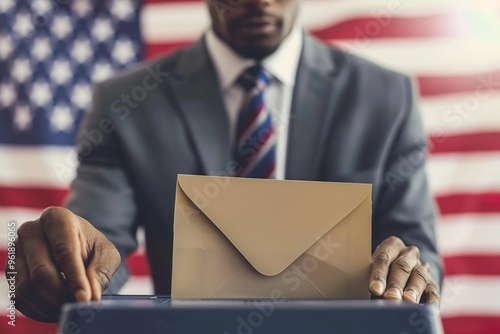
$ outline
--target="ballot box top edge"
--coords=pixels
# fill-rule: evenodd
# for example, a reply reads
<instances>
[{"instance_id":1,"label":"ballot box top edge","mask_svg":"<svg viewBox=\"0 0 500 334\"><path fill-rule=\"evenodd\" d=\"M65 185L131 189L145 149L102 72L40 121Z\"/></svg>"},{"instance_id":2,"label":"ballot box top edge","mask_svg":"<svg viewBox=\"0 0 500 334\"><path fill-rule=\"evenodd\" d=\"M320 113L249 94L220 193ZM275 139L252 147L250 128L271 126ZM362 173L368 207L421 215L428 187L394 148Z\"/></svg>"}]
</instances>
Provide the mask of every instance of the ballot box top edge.
<instances>
[{"instance_id":1,"label":"ballot box top edge","mask_svg":"<svg viewBox=\"0 0 500 334\"><path fill-rule=\"evenodd\" d=\"M354 309L358 310L363 309L374 311L378 309L416 310L420 312L432 311L427 305L417 304L406 302L387 300L335 300L313 299L233 299L178 299L172 300L169 296L123 295L106 295L100 302L80 303L74 303L66 304L63 308L64 313L72 310L86 308L103 308L124 309L139 308L160 309L164 308L175 309L205 310L218 309L253 309L258 303L273 303L274 307L282 309L292 309L327 310Z\"/></svg>"}]
</instances>

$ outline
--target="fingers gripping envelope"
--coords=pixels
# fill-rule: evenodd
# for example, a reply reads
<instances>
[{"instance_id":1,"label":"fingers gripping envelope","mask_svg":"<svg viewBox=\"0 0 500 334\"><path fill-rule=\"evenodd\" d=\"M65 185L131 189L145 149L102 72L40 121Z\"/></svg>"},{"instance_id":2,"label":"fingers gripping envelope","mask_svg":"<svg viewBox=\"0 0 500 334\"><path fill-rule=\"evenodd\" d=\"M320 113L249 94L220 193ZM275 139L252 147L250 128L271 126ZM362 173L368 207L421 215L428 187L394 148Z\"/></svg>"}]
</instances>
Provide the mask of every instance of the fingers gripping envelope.
<instances>
[{"instance_id":1,"label":"fingers gripping envelope","mask_svg":"<svg viewBox=\"0 0 500 334\"><path fill-rule=\"evenodd\" d=\"M371 185L364 184L276 180L205 176L179 175L176 190L173 257L172 298L208 298L213 299L236 298L281 298L365 299L369 298L368 284L371 259Z\"/></svg>"}]
</instances>

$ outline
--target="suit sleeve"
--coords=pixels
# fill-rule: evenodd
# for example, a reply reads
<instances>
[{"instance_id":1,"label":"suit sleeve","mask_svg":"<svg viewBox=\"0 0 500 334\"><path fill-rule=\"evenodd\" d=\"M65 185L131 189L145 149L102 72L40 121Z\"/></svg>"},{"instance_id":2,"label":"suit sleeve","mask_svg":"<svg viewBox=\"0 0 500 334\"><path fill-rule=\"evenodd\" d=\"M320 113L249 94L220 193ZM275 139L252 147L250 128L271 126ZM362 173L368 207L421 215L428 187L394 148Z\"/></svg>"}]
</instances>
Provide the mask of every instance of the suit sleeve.
<instances>
[{"instance_id":1,"label":"suit sleeve","mask_svg":"<svg viewBox=\"0 0 500 334\"><path fill-rule=\"evenodd\" d=\"M66 201L65 206L74 213L86 219L105 235L118 249L122 257L122 263L113 277L106 291L108 293L115 293L121 288L128 278L128 270L124 262L126 258L137 246L136 236L137 224L135 223L136 209L133 192L123 168L116 137L116 130L109 114L110 104L105 100L111 94L106 94L104 83L95 88L93 103L92 107L82 124L77 142L79 164L76 177L72 183L69 196Z\"/></svg>"},{"instance_id":2,"label":"suit sleeve","mask_svg":"<svg viewBox=\"0 0 500 334\"><path fill-rule=\"evenodd\" d=\"M409 78L405 77L404 82L404 116L400 127L389 151L389 156L384 170L382 183L378 199L374 206L373 248L377 247L386 238L393 235L401 238L408 245L417 246L420 250L422 260L430 264L432 277L441 285L443 273L441 260L438 253L435 227L436 223L436 212L435 205L431 196L425 169L427 154L427 141L424 133L417 101L417 95Z\"/></svg>"}]
</instances>

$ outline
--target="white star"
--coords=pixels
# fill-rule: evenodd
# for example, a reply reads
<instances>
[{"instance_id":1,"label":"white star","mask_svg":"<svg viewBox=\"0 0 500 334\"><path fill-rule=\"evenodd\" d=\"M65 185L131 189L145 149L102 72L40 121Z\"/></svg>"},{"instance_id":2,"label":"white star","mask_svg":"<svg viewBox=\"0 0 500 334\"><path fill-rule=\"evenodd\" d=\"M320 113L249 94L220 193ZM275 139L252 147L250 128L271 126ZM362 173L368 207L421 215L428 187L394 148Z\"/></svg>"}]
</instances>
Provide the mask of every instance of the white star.
<instances>
[{"instance_id":1,"label":"white star","mask_svg":"<svg viewBox=\"0 0 500 334\"><path fill-rule=\"evenodd\" d=\"M0 2L0 13L5 13L12 8L14 4L14 0L3 0L1 1Z\"/></svg>"},{"instance_id":2,"label":"white star","mask_svg":"<svg viewBox=\"0 0 500 334\"><path fill-rule=\"evenodd\" d=\"M13 30L18 34L24 37L28 36L33 30L34 28L33 23L29 14L18 14L16 17Z\"/></svg>"},{"instance_id":3,"label":"white star","mask_svg":"<svg viewBox=\"0 0 500 334\"><path fill-rule=\"evenodd\" d=\"M72 132L74 125L74 121L72 113L68 106L63 106L59 105L54 108L52 113L50 117L50 122L52 129L56 132Z\"/></svg>"},{"instance_id":4,"label":"white star","mask_svg":"<svg viewBox=\"0 0 500 334\"><path fill-rule=\"evenodd\" d=\"M118 40L115 45L112 53L112 57L120 64L125 64L131 60L135 56L134 47L131 41L129 40Z\"/></svg>"},{"instance_id":5,"label":"white star","mask_svg":"<svg viewBox=\"0 0 500 334\"><path fill-rule=\"evenodd\" d=\"M32 100L35 105L40 106L44 106L50 100L52 96L51 95L50 87L47 82L37 82L33 84L31 91L30 99Z\"/></svg>"},{"instance_id":6,"label":"white star","mask_svg":"<svg viewBox=\"0 0 500 334\"><path fill-rule=\"evenodd\" d=\"M72 3L72 11L82 18L88 15L88 14L91 10L92 9L89 1L87 0L74 0Z\"/></svg>"},{"instance_id":7,"label":"white star","mask_svg":"<svg viewBox=\"0 0 500 334\"><path fill-rule=\"evenodd\" d=\"M12 70L12 75L16 80L16 81L20 83L24 83L27 78L29 77L32 72L31 64L30 63L29 59L21 59L17 58L14 62Z\"/></svg>"},{"instance_id":8,"label":"white star","mask_svg":"<svg viewBox=\"0 0 500 334\"><path fill-rule=\"evenodd\" d=\"M64 39L71 31L72 30L72 26L69 17L65 15L59 15L54 18L53 23L51 29L54 35L56 36L60 39Z\"/></svg>"},{"instance_id":9,"label":"white star","mask_svg":"<svg viewBox=\"0 0 500 334\"><path fill-rule=\"evenodd\" d=\"M8 35L1 34L3 35L0 35L0 59L3 60L7 59L7 58L11 53L13 48L12 41L11 37Z\"/></svg>"},{"instance_id":10,"label":"white star","mask_svg":"<svg viewBox=\"0 0 500 334\"><path fill-rule=\"evenodd\" d=\"M17 129L21 131L27 130L31 126L33 118L30 110L29 106L23 105L24 106L18 105L15 109L15 113L13 122L16 126Z\"/></svg>"},{"instance_id":11,"label":"white star","mask_svg":"<svg viewBox=\"0 0 500 334\"><path fill-rule=\"evenodd\" d=\"M31 53L32 53L37 60L41 61L45 60L50 53L51 51L51 45L49 39L45 37L41 38L36 38L34 41Z\"/></svg>"},{"instance_id":12,"label":"white star","mask_svg":"<svg viewBox=\"0 0 500 334\"><path fill-rule=\"evenodd\" d=\"M71 52L72 57L80 63L84 63L89 60L92 54L92 48L88 39L86 39L80 38L74 42Z\"/></svg>"},{"instance_id":13,"label":"white star","mask_svg":"<svg viewBox=\"0 0 500 334\"><path fill-rule=\"evenodd\" d=\"M114 0L111 9L111 13L112 15L117 17L122 20L126 19L131 15L134 10L134 8L130 0Z\"/></svg>"},{"instance_id":14,"label":"white star","mask_svg":"<svg viewBox=\"0 0 500 334\"><path fill-rule=\"evenodd\" d=\"M68 61L64 60L57 60L53 63L50 75L53 81L54 81L60 85L64 84L68 81L71 76L71 67Z\"/></svg>"},{"instance_id":15,"label":"white star","mask_svg":"<svg viewBox=\"0 0 500 334\"><path fill-rule=\"evenodd\" d=\"M94 67L92 75L92 80L95 82L103 81L111 76L113 72L113 70L110 64L105 62L99 62L94 65Z\"/></svg>"},{"instance_id":16,"label":"white star","mask_svg":"<svg viewBox=\"0 0 500 334\"><path fill-rule=\"evenodd\" d=\"M42 15L44 16L49 13L52 8L50 0L34 0L32 5L31 7L34 12L38 15Z\"/></svg>"},{"instance_id":17,"label":"white star","mask_svg":"<svg viewBox=\"0 0 500 334\"><path fill-rule=\"evenodd\" d=\"M74 86L72 93L71 100L73 104L81 109L86 109L91 100L91 90L89 85L85 84L78 84Z\"/></svg>"},{"instance_id":18,"label":"white star","mask_svg":"<svg viewBox=\"0 0 500 334\"><path fill-rule=\"evenodd\" d=\"M92 34L96 40L103 42L104 41L111 37L113 33L111 20L107 19L99 18L100 19L96 19L92 28Z\"/></svg>"},{"instance_id":19,"label":"white star","mask_svg":"<svg viewBox=\"0 0 500 334\"><path fill-rule=\"evenodd\" d=\"M5 84L0 84L0 105L2 105L5 107L9 107L13 103L17 96L14 85L11 83L3 83Z\"/></svg>"}]
</instances>

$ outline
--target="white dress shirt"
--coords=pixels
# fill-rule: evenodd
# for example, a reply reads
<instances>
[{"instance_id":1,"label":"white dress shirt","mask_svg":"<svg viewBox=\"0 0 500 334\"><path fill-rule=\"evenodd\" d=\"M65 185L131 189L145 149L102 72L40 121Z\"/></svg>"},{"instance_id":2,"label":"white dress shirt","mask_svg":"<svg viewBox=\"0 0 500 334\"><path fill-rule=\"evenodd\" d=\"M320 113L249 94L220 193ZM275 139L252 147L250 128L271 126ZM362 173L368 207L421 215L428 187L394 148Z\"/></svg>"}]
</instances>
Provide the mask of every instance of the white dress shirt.
<instances>
[{"instance_id":1,"label":"white dress shirt","mask_svg":"<svg viewBox=\"0 0 500 334\"><path fill-rule=\"evenodd\" d=\"M282 42L276 51L261 62L263 67L271 76L271 83L264 93L264 107L271 112L276 136L276 179L285 179L286 156L288 136L288 129L293 92L303 41L302 30L295 26L290 33ZM223 98L228 116L231 148L233 147L238 118L238 114L243 106L245 95L244 90L237 84L237 80L247 68L255 65L256 61L251 59L245 59L236 53L210 29L206 34L206 43L208 51L217 73Z\"/></svg>"}]
</instances>

